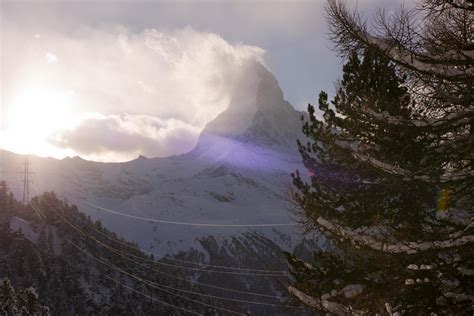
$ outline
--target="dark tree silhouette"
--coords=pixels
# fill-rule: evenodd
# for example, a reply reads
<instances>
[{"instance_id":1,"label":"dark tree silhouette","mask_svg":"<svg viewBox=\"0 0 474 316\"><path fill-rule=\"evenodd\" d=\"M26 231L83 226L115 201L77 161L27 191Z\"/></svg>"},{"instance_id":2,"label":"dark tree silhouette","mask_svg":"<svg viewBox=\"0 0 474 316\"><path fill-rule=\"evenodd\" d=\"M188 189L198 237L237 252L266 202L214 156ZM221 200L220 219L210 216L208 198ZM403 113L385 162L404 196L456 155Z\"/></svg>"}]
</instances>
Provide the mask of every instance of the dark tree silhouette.
<instances>
[{"instance_id":1,"label":"dark tree silhouette","mask_svg":"<svg viewBox=\"0 0 474 316\"><path fill-rule=\"evenodd\" d=\"M315 253L315 264L311 265L293 256L288 256L296 282L289 290L305 304L317 309L337 314L378 313L472 313L474 300L473 284L474 268L473 260L474 154L474 16L472 1L445 2L425 0L413 11L402 10L388 19L381 10L371 28L357 11L350 11L344 1L330 0L327 5L328 23L337 49L347 61L334 99L329 103L327 93L321 92L318 106L324 116L318 119L312 106L308 106L309 118L303 125L303 132L312 141L299 145L308 176L295 173L292 198L301 211L301 222L321 233L329 242L328 248Z\"/></svg>"}]
</instances>

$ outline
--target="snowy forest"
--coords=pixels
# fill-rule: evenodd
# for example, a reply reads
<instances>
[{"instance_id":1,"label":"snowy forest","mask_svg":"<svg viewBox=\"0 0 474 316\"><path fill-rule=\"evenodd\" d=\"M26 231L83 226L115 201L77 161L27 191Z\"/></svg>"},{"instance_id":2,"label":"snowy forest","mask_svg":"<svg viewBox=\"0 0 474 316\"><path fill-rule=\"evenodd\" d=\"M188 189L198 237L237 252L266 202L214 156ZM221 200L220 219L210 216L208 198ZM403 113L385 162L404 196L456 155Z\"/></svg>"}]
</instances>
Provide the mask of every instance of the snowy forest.
<instances>
[{"instance_id":1,"label":"snowy forest","mask_svg":"<svg viewBox=\"0 0 474 316\"><path fill-rule=\"evenodd\" d=\"M276 79L262 64L251 62L238 82L228 108L205 126L194 149L184 154L162 158L141 157L125 163L98 163L77 157L64 159L34 158L26 161L48 176L48 186L39 183L37 195L21 202L13 175L0 182L0 315L391 315L473 315L474 306L474 2L470 0L422 0L389 13L381 9L369 18L344 0L326 0L324 10L331 46L343 65L333 93L321 90L316 104L308 104L307 111L296 111L285 99ZM2 168L11 170L24 156L2 151ZM167 211L155 213L158 205ZM230 221L235 211L240 217Z\"/></svg>"},{"instance_id":2,"label":"snowy forest","mask_svg":"<svg viewBox=\"0 0 474 316\"><path fill-rule=\"evenodd\" d=\"M175 264L186 261L178 259L156 258L139 250L135 244L127 242L80 212L77 207L61 200L52 192L34 198L25 207L9 193L7 183L1 182L1 253L2 263L0 272L3 277L0 284L1 310L5 315L133 315L182 314L211 315L218 314L242 314L240 306L255 300L248 300L249 291L223 288L188 278ZM264 311L270 307L277 311L300 308L294 305L274 302L274 297L263 295L263 299L254 303ZM238 277L252 276L252 270L236 272ZM227 273L211 267L210 272ZM200 271L199 267L189 269ZM199 290L206 289L205 294Z\"/></svg>"}]
</instances>

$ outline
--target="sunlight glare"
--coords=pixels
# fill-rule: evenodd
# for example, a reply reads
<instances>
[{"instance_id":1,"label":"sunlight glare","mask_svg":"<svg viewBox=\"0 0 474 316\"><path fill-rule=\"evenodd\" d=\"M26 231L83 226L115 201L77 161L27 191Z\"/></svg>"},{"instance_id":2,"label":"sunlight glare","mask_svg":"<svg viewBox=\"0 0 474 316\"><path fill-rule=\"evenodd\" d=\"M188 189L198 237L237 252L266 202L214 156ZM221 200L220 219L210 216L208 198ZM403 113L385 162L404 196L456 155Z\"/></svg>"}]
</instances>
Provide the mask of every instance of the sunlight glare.
<instances>
[{"instance_id":1,"label":"sunlight glare","mask_svg":"<svg viewBox=\"0 0 474 316\"><path fill-rule=\"evenodd\" d=\"M73 92L69 91L65 92L57 90L40 87L25 88L21 93L20 93L7 105L6 112L6 131L5 131L9 149L19 152L30 151L34 148L39 148L43 151L50 146L47 139L56 131L67 126L72 121L73 99Z\"/></svg>"}]
</instances>

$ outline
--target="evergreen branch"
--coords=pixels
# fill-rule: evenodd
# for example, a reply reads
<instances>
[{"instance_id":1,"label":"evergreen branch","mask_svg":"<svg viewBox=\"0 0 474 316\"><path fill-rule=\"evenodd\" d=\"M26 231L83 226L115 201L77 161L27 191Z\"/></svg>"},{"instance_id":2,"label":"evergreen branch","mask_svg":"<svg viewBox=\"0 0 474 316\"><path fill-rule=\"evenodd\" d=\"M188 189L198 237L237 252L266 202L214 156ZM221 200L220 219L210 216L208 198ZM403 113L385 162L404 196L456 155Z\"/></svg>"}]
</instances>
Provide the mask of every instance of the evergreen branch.
<instances>
[{"instance_id":1,"label":"evergreen branch","mask_svg":"<svg viewBox=\"0 0 474 316\"><path fill-rule=\"evenodd\" d=\"M376 240L371 236L358 234L352 230L341 225L335 224L326 219L321 216L319 216L316 221L322 229L350 241L353 244L366 246L374 250L390 253L400 253L413 254L422 251L426 251L434 249L440 249L457 247L472 243L474 242L474 235L469 235L451 239L425 242L419 243L415 242L399 243L393 243L393 244L381 242Z\"/></svg>"},{"instance_id":2,"label":"evergreen branch","mask_svg":"<svg viewBox=\"0 0 474 316\"><path fill-rule=\"evenodd\" d=\"M290 285L287 290L293 295L301 302L306 305L312 308L319 310L324 310L332 314L339 315L366 315L366 313L359 310L355 310L351 307L346 306L342 304L331 301L327 299L318 299L313 297ZM328 295L323 295L324 297Z\"/></svg>"}]
</instances>

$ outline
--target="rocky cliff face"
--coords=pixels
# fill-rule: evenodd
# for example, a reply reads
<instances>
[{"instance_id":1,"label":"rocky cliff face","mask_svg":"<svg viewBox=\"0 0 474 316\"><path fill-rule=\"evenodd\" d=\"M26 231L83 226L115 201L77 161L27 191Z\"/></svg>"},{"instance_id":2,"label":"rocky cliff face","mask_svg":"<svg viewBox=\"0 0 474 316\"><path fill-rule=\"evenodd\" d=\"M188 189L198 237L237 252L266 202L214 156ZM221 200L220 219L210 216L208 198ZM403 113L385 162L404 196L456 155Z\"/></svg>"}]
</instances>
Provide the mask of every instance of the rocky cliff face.
<instances>
[{"instance_id":1,"label":"rocky cliff face","mask_svg":"<svg viewBox=\"0 0 474 316\"><path fill-rule=\"evenodd\" d=\"M254 159L258 159L255 154L268 155L278 155L285 159L298 157L296 140L302 138L300 117L302 113L296 110L284 99L282 91L274 75L258 62L247 65L238 85L236 86L233 97L228 108L207 125L203 131L196 147L190 154L195 157L217 161L224 161L239 164L239 157L248 159L249 155Z\"/></svg>"}]
</instances>

